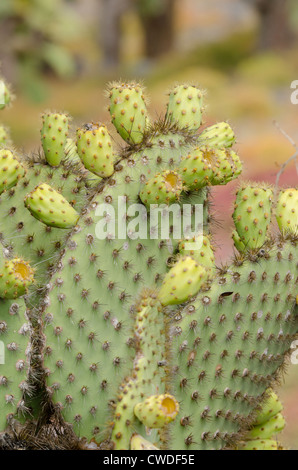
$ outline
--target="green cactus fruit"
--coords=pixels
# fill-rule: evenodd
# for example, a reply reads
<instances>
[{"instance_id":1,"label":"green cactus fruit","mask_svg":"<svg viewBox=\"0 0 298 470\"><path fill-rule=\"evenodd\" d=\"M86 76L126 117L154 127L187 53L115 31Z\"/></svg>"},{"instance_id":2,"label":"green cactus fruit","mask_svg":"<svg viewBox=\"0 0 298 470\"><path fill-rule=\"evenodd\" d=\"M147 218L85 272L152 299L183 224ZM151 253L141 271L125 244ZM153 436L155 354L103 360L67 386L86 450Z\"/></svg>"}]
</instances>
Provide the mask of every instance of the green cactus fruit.
<instances>
[{"instance_id":1,"label":"green cactus fruit","mask_svg":"<svg viewBox=\"0 0 298 470\"><path fill-rule=\"evenodd\" d=\"M238 234L236 230L235 229L232 233L232 237L234 244L235 248L237 249L239 253L241 253L245 252L246 248L245 244L243 242Z\"/></svg>"},{"instance_id":2,"label":"green cactus fruit","mask_svg":"<svg viewBox=\"0 0 298 470\"><path fill-rule=\"evenodd\" d=\"M233 151L229 149L216 149L215 154L217 162L217 167L211 182L212 185L224 185L236 178L241 174L242 170L242 165L239 156Z\"/></svg>"},{"instance_id":3,"label":"green cactus fruit","mask_svg":"<svg viewBox=\"0 0 298 470\"><path fill-rule=\"evenodd\" d=\"M134 434L131 439L130 444L130 450L160 450L150 442L138 434Z\"/></svg>"},{"instance_id":4,"label":"green cactus fruit","mask_svg":"<svg viewBox=\"0 0 298 470\"><path fill-rule=\"evenodd\" d=\"M219 123L206 128L199 136L199 142L203 145L210 146L208 147L225 148L232 147L236 140L235 135L233 130L229 124L225 122Z\"/></svg>"},{"instance_id":5,"label":"green cactus fruit","mask_svg":"<svg viewBox=\"0 0 298 470\"><path fill-rule=\"evenodd\" d=\"M153 178L148 181L145 185L144 189L140 193L140 199L146 206L149 210L151 204L170 204L178 200L183 188L183 186L181 178L177 172L170 170L166 170L165 172L159 173Z\"/></svg>"},{"instance_id":6,"label":"green cactus fruit","mask_svg":"<svg viewBox=\"0 0 298 470\"><path fill-rule=\"evenodd\" d=\"M183 303L198 293L204 282L207 278L207 273L206 269L190 256L182 256L166 275L165 277L158 295L159 299L163 306L172 305Z\"/></svg>"},{"instance_id":7,"label":"green cactus fruit","mask_svg":"<svg viewBox=\"0 0 298 470\"><path fill-rule=\"evenodd\" d=\"M276 211L276 217L279 227L282 232L298 232L298 190L293 188L289 188L280 192L277 206Z\"/></svg>"},{"instance_id":8,"label":"green cactus fruit","mask_svg":"<svg viewBox=\"0 0 298 470\"><path fill-rule=\"evenodd\" d=\"M69 127L69 115L62 113L51 113L50 112L42 114L42 122L41 135L42 145L44 152L45 157L49 165L54 167L59 166L64 156L64 150L67 139Z\"/></svg>"},{"instance_id":9,"label":"green cactus fruit","mask_svg":"<svg viewBox=\"0 0 298 470\"><path fill-rule=\"evenodd\" d=\"M0 152L0 194L7 190L16 185L20 178L22 178L25 174L25 170L23 166L17 159L10 150L5 149L1 149Z\"/></svg>"},{"instance_id":10,"label":"green cactus fruit","mask_svg":"<svg viewBox=\"0 0 298 470\"><path fill-rule=\"evenodd\" d=\"M271 212L273 196L273 193L271 189L254 186L244 186L238 190L234 210L233 217L236 229L241 241L242 241L247 249L256 249L262 247L266 240L271 218Z\"/></svg>"},{"instance_id":11,"label":"green cactus fruit","mask_svg":"<svg viewBox=\"0 0 298 470\"><path fill-rule=\"evenodd\" d=\"M3 261L2 265L0 269L0 298L5 299L16 299L26 294L29 287L33 284L34 280L34 272L30 265L25 261L19 258L15 258L15 259Z\"/></svg>"},{"instance_id":12,"label":"green cactus fruit","mask_svg":"<svg viewBox=\"0 0 298 470\"><path fill-rule=\"evenodd\" d=\"M10 140L9 136L9 133L5 127L0 125L0 147L4 147L8 145Z\"/></svg>"},{"instance_id":13,"label":"green cactus fruit","mask_svg":"<svg viewBox=\"0 0 298 470\"><path fill-rule=\"evenodd\" d=\"M65 229L74 227L78 221L79 215L76 211L63 196L46 183L42 183L26 196L24 200L25 205L34 217L43 223L48 226Z\"/></svg>"},{"instance_id":14,"label":"green cactus fruit","mask_svg":"<svg viewBox=\"0 0 298 470\"><path fill-rule=\"evenodd\" d=\"M244 451L273 451L280 450L281 447L276 440L265 439L263 440L253 440L243 443L239 446L237 450Z\"/></svg>"},{"instance_id":15,"label":"green cactus fruit","mask_svg":"<svg viewBox=\"0 0 298 470\"><path fill-rule=\"evenodd\" d=\"M10 91L8 87L3 80L0 79L0 110L2 110L11 104L12 98L11 92Z\"/></svg>"},{"instance_id":16,"label":"green cactus fruit","mask_svg":"<svg viewBox=\"0 0 298 470\"><path fill-rule=\"evenodd\" d=\"M141 85L134 83L113 83L110 85L109 92L110 103L109 110L111 115L111 119L117 131L126 142L130 144L138 144L142 142L148 119L145 99Z\"/></svg>"},{"instance_id":17,"label":"green cactus fruit","mask_svg":"<svg viewBox=\"0 0 298 470\"><path fill-rule=\"evenodd\" d=\"M78 154L85 167L94 174L103 178L111 176L114 171L114 165L113 167L114 159L112 141L106 126L98 123L91 123L93 124L88 124L77 130L77 148Z\"/></svg>"},{"instance_id":18,"label":"green cactus fruit","mask_svg":"<svg viewBox=\"0 0 298 470\"><path fill-rule=\"evenodd\" d=\"M183 182L188 190L192 191L201 189L207 185L211 184L214 176L214 171L216 167L216 162L215 153L212 149L205 147L200 147L202 148L197 148L190 153L186 157L182 158L179 169Z\"/></svg>"},{"instance_id":19,"label":"green cactus fruit","mask_svg":"<svg viewBox=\"0 0 298 470\"><path fill-rule=\"evenodd\" d=\"M192 131L198 129L202 123L202 115L204 110L203 105L203 93L197 87L185 85L180 85L175 87L173 91L170 94L167 112L167 118L174 124L178 124L180 128L186 128Z\"/></svg>"},{"instance_id":20,"label":"green cactus fruit","mask_svg":"<svg viewBox=\"0 0 298 470\"><path fill-rule=\"evenodd\" d=\"M151 428L162 428L164 427L175 419L179 411L179 405L176 399L172 395L166 394L161 395L154 395L135 405L134 410L135 415L146 427Z\"/></svg>"},{"instance_id":21,"label":"green cactus fruit","mask_svg":"<svg viewBox=\"0 0 298 470\"><path fill-rule=\"evenodd\" d=\"M245 438L249 440L264 439L271 439L275 435L279 433L284 429L285 425L285 419L281 413L278 413L266 422L257 426L254 426L249 432Z\"/></svg>"},{"instance_id":22,"label":"green cactus fruit","mask_svg":"<svg viewBox=\"0 0 298 470\"><path fill-rule=\"evenodd\" d=\"M254 425L257 426L262 425L272 418L278 414L283 410L283 406L277 395L271 390L266 393L271 393L262 407L261 411L259 411L255 420Z\"/></svg>"},{"instance_id":23,"label":"green cactus fruit","mask_svg":"<svg viewBox=\"0 0 298 470\"><path fill-rule=\"evenodd\" d=\"M190 240L182 240L179 244L178 249L180 254L185 255L191 256L195 260L201 265L207 269L211 269L215 267L215 261L214 250L211 244L209 237L203 235L202 237L194 237Z\"/></svg>"}]
</instances>

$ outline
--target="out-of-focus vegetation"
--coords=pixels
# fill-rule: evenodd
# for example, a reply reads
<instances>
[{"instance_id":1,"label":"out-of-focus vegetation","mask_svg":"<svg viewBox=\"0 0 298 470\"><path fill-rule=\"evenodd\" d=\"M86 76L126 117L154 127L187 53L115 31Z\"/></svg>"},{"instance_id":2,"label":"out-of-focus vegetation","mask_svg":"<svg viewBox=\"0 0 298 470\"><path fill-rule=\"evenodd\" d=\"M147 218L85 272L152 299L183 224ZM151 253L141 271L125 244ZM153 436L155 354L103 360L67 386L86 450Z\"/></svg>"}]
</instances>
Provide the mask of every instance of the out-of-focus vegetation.
<instances>
[{"instance_id":1,"label":"out-of-focus vegetation","mask_svg":"<svg viewBox=\"0 0 298 470\"><path fill-rule=\"evenodd\" d=\"M11 81L17 82L34 98L43 98L43 84L41 79L44 74L51 72L62 78L72 78L76 72L76 65L75 58L71 51L70 44L78 35L82 27L78 17L69 4L62 0L0 0L0 48L6 68L5 73Z\"/></svg>"}]
</instances>

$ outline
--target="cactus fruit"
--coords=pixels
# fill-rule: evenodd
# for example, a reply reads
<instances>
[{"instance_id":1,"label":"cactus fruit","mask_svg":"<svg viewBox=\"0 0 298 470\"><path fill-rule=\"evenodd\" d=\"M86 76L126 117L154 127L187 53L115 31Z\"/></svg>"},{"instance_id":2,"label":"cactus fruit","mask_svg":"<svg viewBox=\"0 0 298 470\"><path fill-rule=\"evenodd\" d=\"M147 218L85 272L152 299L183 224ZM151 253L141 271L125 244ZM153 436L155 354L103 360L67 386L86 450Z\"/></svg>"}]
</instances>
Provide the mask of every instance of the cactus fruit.
<instances>
[{"instance_id":1,"label":"cactus fruit","mask_svg":"<svg viewBox=\"0 0 298 470\"><path fill-rule=\"evenodd\" d=\"M64 149L66 142L68 134L69 126L69 117L67 114L55 113L51 113L49 112L42 115L42 120L43 124L41 130L41 136L44 153L46 159L49 164L54 167L59 166L64 156Z\"/></svg>"},{"instance_id":2,"label":"cactus fruit","mask_svg":"<svg viewBox=\"0 0 298 470\"><path fill-rule=\"evenodd\" d=\"M238 176L242 168L239 158L231 147L235 140L234 131L225 123L211 127L200 133L202 106L199 90L182 86L172 94L165 119L150 124L141 86L130 84L111 84L110 91L112 121L125 142L125 147L114 157L109 135L103 125L86 125L77 131L77 144L61 130L61 145L50 139L39 157L19 158L24 172L16 183L0 195L0 228L6 263L23 260L17 274L24 278L25 268L34 276L34 284L10 288L10 295L18 299L7 298L7 290L0 278L0 346L10 361L0 365L0 431L8 432L13 443L23 436L24 447L77 448L152 450L158 449L201 450L235 448L277 448L272 434L283 427L281 409L267 398L298 332L297 291L297 235L294 229L271 236L269 228L273 191L263 185L242 185L238 192L234 216L236 230L234 238L240 251L226 268L216 269L209 224L208 197L213 185L227 183ZM200 205L202 235L182 232L180 215L187 215L187 203L190 209L189 225L196 221L196 207ZM160 231L150 207L151 202L156 205L166 230ZM21 432L10 426L18 419ZM91 157L96 153L99 157L94 164ZM169 213L162 212L164 202Z\"/></svg>"},{"instance_id":3,"label":"cactus fruit","mask_svg":"<svg viewBox=\"0 0 298 470\"><path fill-rule=\"evenodd\" d=\"M140 193L140 200L144 203L146 207L150 209L151 204L169 204L174 202L179 199L180 194L181 195L183 187L182 181L180 175L176 172L171 170L167 170L162 173L157 174L154 178L151 179L146 182L145 187Z\"/></svg>"},{"instance_id":4,"label":"cactus fruit","mask_svg":"<svg viewBox=\"0 0 298 470\"><path fill-rule=\"evenodd\" d=\"M110 106L109 106L112 122L116 128L121 137L129 144L139 144L143 139L143 135L146 128L148 118L147 115L147 111L143 88L139 84L113 83L109 89Z\"/></svg>"},{"instance_id":5,"label":"cactus fruit","mask_svg":"<svg viewBox=\"0 0 298 470\"><path fill-rule=\"evenodd\" d=\"M16 258L11 260L6 260L3 265L0 269L0 298L7 299L15 299L22 296L28 292L28 289L32 284L34 280L34 273L32 269L28 263L23 260L19 258Z\"/></svg>"},{"instance_id":6,"label":"cactus fruit","mask_svg":"<svg viewBox=\"0 0 298 470\"><path fill-rule=\"evenodd\" d=\"M255 440L248 441L244 443L239 446L238 450L251 451L266 451L281 450L279 445L276 441L268 439L268 440Z\"/></svg>"},{"instance_id":7,"label":"cactus fruit","mask_svg":"<svg viewBox=\"0 0 298 470\"><path fill-rule=\"evenodd\" d=\"M135 405L134 410L135 415L146 427L151 428L162 428L169 423L173 421L176 417L179 411L179 405L176 399L172 396L168 394L162 395L156 395L148 397L147 399Z\"/></svg>"},{"instance_id":8,"label":"cactus fruit","mask_svg":"<svg viewBox=\"0 0 298 470\"><path fill-rule=\"evenodd\" d=\"M9 142L9 134L6 128L5 127L0 125L0 148L3 147L7 146L7 145Z\"/></svg>"},{"instance_id":9,"label":"cactus fruit","mask_svg":"<svg viewBox=\"0 0 298 470\"><path fill-rule=\"evenodd\" d=\"M215 125L208 127L200 134L199 139L200 144L215 148L229 148L233 146L236 140L234 131L229 124L225 122L222 122Z\"/></svg>"},{"instance_id":10,"label":"cactus fruit","mask_svg":"<svg viewBox=\"0 0 298 470\"><path fill-rule=\"evenodd\" d=\"M11 104L12 96L10 91L9 88L4 81L0 79L0 110L2 110Z\"/></svg>"},{"instance_id":11,"label":"cactus fruit","mask_svg":"<svg viewBox=\"0 0 298 470\"><path fill-rule=\"evenodd\" d=\"M169 101L167 111L167 116L170 122L177 124L182 128L185 128L196 131L202 124L202 115L204 110L203 105L203 93L194 86L180 85L175 87L169 96Z\"/></svg>"},{"instance_id":12,"label":"cactus fruit","mask_svg":"<svg viewBox=\"0 0 298 470\"><path fill-rule=\"evenodd\" d=\"M246 248L254 249L261 248L264 244L266 240L271 219L273 196L273 191L269 188L261 188L250 186L243 186L238 190L235 205L233 216L236 229L241 241L243 242Z\"/></svg>"},{"instance_id":13,"label":"cactus fruit","mask_svg":"<svg viewBox=\"0 0 298 470\"><path fill-rule=\"evenodd\" d=\"M159 293L159 298L163 306L170 305L181 304L197 294L207 277L207 273L206 269L190 256L182 256L166 275Z\"/></svg>"},{"instance_id":14,"label":"cactus fruit","mask_svg":"<svg viewBox=\"0 0 298 470\"><path fill-rule=\"evenodd\" d=\"M184 255L188 255L190 256L206 269L211 269L215 267L215 261L214 250L211 244L209 237L203 235L202 237L195 237L191 240L182 240L179 244L178 250L180 254Z\"/></svg>"},{"instance_id":15,"label":"cactus fruit","mask_svg":"<svg viewBox=\"0 0 298 470\"><path fill-rule=\"evenodd\" d=\"M77 130L77 151L84 165L89 171L102 178L111 176L114 171L113 160L114 156L113 153L112 142L106 126L95 123L88 124Z\"/></svg>"},{"instance_id":16,"label":"cactus fruit","mask_svg":"<svg viewBox=\"0 0 298 470\"><path fill-rule=\"evenodd\" d=\"M17 159L10 150L5 149L1 149L0 152L0 195L4 191L9 189L17 184L18 180L22 178L25 174L25 170L21 163Z\"/></svg>"},{"instance_id":17,"label":"cactus fruit","mask_svg":"<svg viewBox=\"0 0 298 470\"><path fill-rule=\"evenodd\" d=\"M280 193L276 210L276 216L279 227L281 231L285 232L289 231L294 232L298 232L298 190L293 188L288 188L290 189L282 190Z\"/></svg>"},{"instance_id":18,"label":"cactus fruit","mask_svg":"<svg viewBox=\"0 0 298 470\"><path fill-rule=\"evenodd\" d=\"M137 434L134 434L131 439L130 445L130 449L133 450L158 450L158 448L156 447L148 441L141 436Z\"/></svg>"},{"instance_id":19,"label":"cactus fruit","mask_svg":"<svg viewBox=\"0 0 298 470\"><path fill-rule=\"evenodd\" d=\"M34 217L48 226L67 229L67 228L71 228L76 225L79 215L64 197L44 182L38 186L25 197L24 203Z\"/></svg>"},{"instance_id":20,"label":"cactus fruit","mask_svg":"<svg viewBox=\"0 0 298 470\"><path fill-rule=\"evenodd\" d=\"M183 182L189 190L198 190L211 183L212 179L213 180L215 164L216 164L214 151L208 148L203 147L200 148L198 147L188 155L181 159L180 167L180 171L182 176Z\"/></svg>"}]
</instances>

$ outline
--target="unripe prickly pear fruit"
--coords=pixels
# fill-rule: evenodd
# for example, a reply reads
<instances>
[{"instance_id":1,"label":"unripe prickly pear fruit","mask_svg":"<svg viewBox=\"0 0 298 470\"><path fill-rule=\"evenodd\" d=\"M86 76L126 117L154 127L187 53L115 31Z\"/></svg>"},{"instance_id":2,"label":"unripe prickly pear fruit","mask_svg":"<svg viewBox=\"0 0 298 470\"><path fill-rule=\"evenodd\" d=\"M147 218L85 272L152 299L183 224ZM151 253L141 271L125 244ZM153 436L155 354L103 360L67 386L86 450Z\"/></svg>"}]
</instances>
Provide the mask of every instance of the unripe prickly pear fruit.
<instances>
[{"instance_id":1,"label":"unripe prickly pear fruit","mask_svg":"<svg viewBox=\"0 0 298 470\"><path fill-rule=\"evenodd\" d=\"M201 265L208 269L212 269L215 265L215 258L213 249L211 245L210 240L206 235L201 237L195 237L189 240L182 240L179 244L178 249L180 254L186 256L191 256L195 260Z\"/></svg>"},{"instance_id":2,"label":"unripe prickly pear fruit","mask_svg":"<svg viewBox=\"0 0 298 470\"><path fill-rule=\"evenodd\" d=\"M4 109L5 108L9 105L11 104L12 97L11 93L9 89L3 80L0 79L0 110Z\"/></svg>"},{"instance_id":3,"label":"unripe prickly pear fruit","mask_svg":"<svg viewBox=\"0 0 298 470\"><path fill-rule=\"evenodd\" d=\"M271 220L271 211L273 196L272 190L268 188L264 189L258 187L246 186L239 189L236 195L236 201L233 216L234 221L237 232L241 240L247 249L256 249L261 247L266 241L268 228Z\"/></svg>"},{"instance_id":4,"label":"unripe prickly pear fruit","mask_svg":"<svg viewBox=\"0 0 298 470\"><path fill-rule=\"evenodd\" d=\"M246 451L267 451L280 450L280 446L277 441L268 439L263 439L265 440L254 440L248 441L240 445L237 450Z\"/></svg>"},{"instance_id":5,"label":"unripe prickly pear fruit","mask_svg":"<svg viewBox=\"0 0 298 470\"><path fill-rule=\"evenodd\" d=\"M0 298L9 299L15 299L22 296L26 294L30 286L34 281L34 272L28 263L23 260L19 258L16 258L12 260L7 260L3 262L0 271Z\"/></svg>"},{"instance_id":6,"label":"unripe prickly pear fruit","mask_svg":"<svg viewBox=\"0 0 298 470\"><path fill-rule=\"evenodd\" d=\"M246 247L245 245L238 234L236 230L234 230L232 234L232 238L234 243L235 248L237 249L239 253L243 253L245 251Z\"/></svg>"},{"instance_id":7,"label":"unripe prickly pear fruit","mask_svg":"<svg viewBox=\"0 0 298 470\"><path fill-rule=\"evenodd\" d=\"M140 193L140 199L146 206L149 210L151 204L169 204L178 200L181 193L183 189L182 179L176 171L166 170L165 172L159 173L153 178L148 181L145 185L144 189Z\"/></svg>"},{"instance_id":8,"label":"unripe prickly pear fruit","mask_svg":"<svg viewBox=\"0 0 298 470\"><path fill-rule=\"evenodd\" d=\"M180 85L175 87L173 91L170 94L167 112L167 116L170 121L179 125L180 128L186 128L190 130L196 130L202 125L202 115L204 110L203 105L203 93L197 87L185 85Z\"/></svg>"},{"instance_id":9,"label":"unripe prickly pear fruit","mask_svg":"<svg viewBox=\"0 0 298 470\"><path fill-rule=\"evenodd\" d=\"M252 428L246 437L248 440L263 439L271 439L275 435L279 433L284 429L285 425L285 419L281 413L279 413L274 416L264 423L259 425Z\"/></svg>"},{"instance_id":10,"label":"unripe prickly pear fruit","mask_svg":"<svg viewBox=\"0 0 298 470\"><path fill-rule=\"evenodd\" d=\"M266 402L262 407L262 409L258 414L254 423L255 426L262 425L272 418L278 414L283 410L283 406L277 395L272 391L270 391L270 395Z\"/></svg>"},{"instance_id":11,"label":"unripe prickly pear fruit","mask_svg":"<svg viewBox=\"0 0 298 470\"><path fill-rule=\"evenodd\" d=\"M0 194L5 190L7 190L16 185L19 179L23 177L25 173L25 170L21 163L20 163L10 150L2 149L0 152Z\"/></svg>"},{"instance_id":12,"label":"unripe prickly pear fruit","mask_svg":"<svg viewBox=\"0 0 298 470\"><path fill-rule=\"evenodd\" d=\"M112 143L107 127L98 123L91 123L93 124L88 124L77 130L77 150L80 158L87 169L96 175L104 178L112 175L114 171L113 161L114 159Z\"/></svg>"},{"instance_id":13,"label":"unripe prickly pear fruit","mask_svg":"<svg viewBox=\"0 0 298 470\"><path fill-rule=\"evenodd\" d=\"M130 144L137 144L142 142L148 119L146 105L142 87L136 83L112 83L109 90L110 104L109 109L111 116L111 120L118 132L125 141Z\"/></svg>"},{"instance_id":14,"label":"unripe prickly pear fruit","mask_svg":"<svg viewBox=\"0 0 298 470\"><path fill-rule=\"evenodd\" d=\"M69 126L69 117L67 114L59 113L44 113L42 116L42 121L43 123L41 131L41 135L42 145L44 152L45 157L47 161L50 165L54 167L59 165L64 156L64 149L66 142L68 134Z\"/></svg>"},{"instance_id":15,"label":"unripe prickly pear fruit","mask_svg":"<svg viewBox=\"0 0 298 470\"><path fill-rule=\"evenodd\" d=\"M159 449L140 435L138 434L134 434L131 439L130 444L130 449L133 450L157 450Z\"/></svg>"},{"instance_id":16,"label":"unripe prickly pear fruit","mask_svg":"<svg viewBox=\"0 0 298 470\"><path fill-rule=\"evenodd\" d=\"M9 141L9 134L7 130L4 126L0 126L0 147L3 147L7 145Z\"/></svg>"},{"instance_id":17,"label":"unripe prickly pear fruit","mask_svg":"<svg viewBox=\"0 0 298 470\"><path fill-rule=\"evenodd\" d=\"M236 153L232 150L223 148L224 149L216 149L215 151L216 163L217 161L215 173L211 181L211 185L225 185L232 180L236 178L241 174L242 170L242 165L240 159Z\"/></svg>"},{"instance_id":18,"label":"unripe prickly pear fruit","mask_svg":"<svg viewBox=\"0 0 298 470\"><path fill-rule=\"evenodd\" d=\"M182 256L166 275L158 295L160 302L165 306L179 304L184 302L198 293L204 282L207 278L208 274L206 269L190 256Z\"/></svg>"},{"instance_id":19,"label":"unripe prickly pear fruit","mask_svg":"<svg viewBox=\"0 0 298 470\"><path fill-rule=\"evenodd\" d=\"M66 229L74 227L78 221L79 215L75 210L63 196L52 188L47 183L42 183L26 196L24 201L25 205L34 217L49 226Z\"/></svg>"},{"instance_id":20,"label":"unripe prickly pear fruit","mask_svg":"<svg viewBox=\"0 0 298 470\"><path fill-rule=\"evenodd\" d=\"M225 122L222 122L209 127L208 127L200 134L199 139L202 145L206 145L211 147L224 148L232 147L236 140L234 132L229 124Z\"/></svg>"},{"instance_id":21,"label":"unripe prickly pear fruit","mask_svg":"<svg viewBox=\"0 0 298 470\"><path fill-rule=\"evenodd\" d=\"M298 190L293 188L289 188L280 192L277 206L276 211L276 217L279 227L282 232L288 232L286 231L297 232L298 230Z\"/></svg>"},{"instance_id":22,"label":"unripe prickly pear fruit","mask_svg":"<svg viewBox=\"0 0 298 470\"><path fill-rule=\"evenodd\" d=\"M179 405L177 401L173 396L168 394L162 395L154 395L139 403L134 407L134 414L146 427L151 428L162 428L169 423L175 419L179 411Z\"/></svg>"},{"instance_id":23,"label":"unripe prickly pear fruit","mask_svg":"<svg viewBox=\"0 0 298 470\"><path fill-rule=\"evenodd\" d=\"M213 179L216 162L215 153L213 150L206 147L200 147L202 148L197 148L188 155L182 159L179 168L179 172L181 175L183 182L187 188L187 190L199 190L210 183Z\"/></svg>"}]
</instances>

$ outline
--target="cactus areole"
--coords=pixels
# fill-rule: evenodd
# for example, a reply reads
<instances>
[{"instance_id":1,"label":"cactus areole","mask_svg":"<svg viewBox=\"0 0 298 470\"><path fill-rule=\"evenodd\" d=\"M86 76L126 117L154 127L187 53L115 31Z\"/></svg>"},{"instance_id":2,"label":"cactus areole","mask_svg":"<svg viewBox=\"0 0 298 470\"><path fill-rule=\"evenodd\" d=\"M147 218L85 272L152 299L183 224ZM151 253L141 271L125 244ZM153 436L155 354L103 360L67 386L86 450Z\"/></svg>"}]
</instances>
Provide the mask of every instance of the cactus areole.
<instances>
[{"instance_id":1,"label":"cactus areole","mask_svg":"<svg viewBox=\"0 0 298 470\"><path fill-rule=\"evenodd\" d=\"M222 122L201 130L204 111L204 93L193 85L176 86L170 94L165 117L155 122L150 121L143 86L133 83L111 83L108 93L111 122L124 141L123 148L117 152L107 126L96 122L71 129L69 116L64 112L47 112L42 115L40 156L25 157L10 147L7 128L0 128L0 447L35 449L161 450L274 450L282 448L275 437L285 426L281 404L274 390L288 353L298 334L297 288L298 226L297 188L283 189L276 195L269 186L242 182L237 191L233 216L235 256L224 268L216 268L208 201L213 186L227 184L241 175L242 165L236 146L236 137L230 125ZM10 103L9 86L2 87L2 110ZM275 216L280 231L273 236L270 225ZM118 228L124 223L127 231L123 237ZM152 208L158 210L154 219Z\"/></svg>"}]
</instances>

